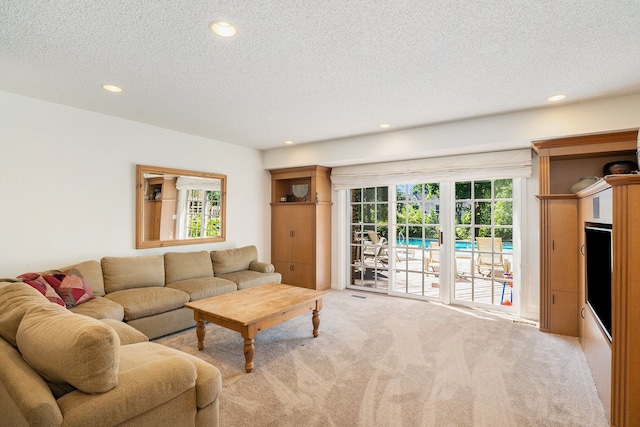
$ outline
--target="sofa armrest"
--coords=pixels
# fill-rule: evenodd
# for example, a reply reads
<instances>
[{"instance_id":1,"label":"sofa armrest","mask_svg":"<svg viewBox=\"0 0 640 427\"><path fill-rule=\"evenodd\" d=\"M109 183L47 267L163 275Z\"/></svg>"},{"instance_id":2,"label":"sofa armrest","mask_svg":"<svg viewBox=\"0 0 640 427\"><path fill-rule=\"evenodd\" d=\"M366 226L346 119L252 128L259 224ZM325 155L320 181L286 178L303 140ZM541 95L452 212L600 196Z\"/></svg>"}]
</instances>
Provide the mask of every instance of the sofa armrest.
<instances>
[{"instance_id":1,"label":"sofa armrest","mask_svg":"<svg viewBox=\"0 0 640 427\"><path fill-rule=\"evenodd\" d=\"M40 375L27 364L16 349L6 341L0 338L0 380L0 411L3 415L0 425L5 422L9 425L20 425L27 422L23 425L52 426L58 426L62 424L63 416L50 389Z\"/></svg>"},{"instance_id":2,"label":"sofa armrest","mask_svg":"<svg viewBox=\"0 0 640 427\"><path fill-rule=\"evenodd\" d=\"M252 261L249 266L249 270L258 272L263 273L272 273L276 270L272 264L258 261Z\"/></svg>"},{"instance_id":3,"label":"sofa armrest","mask_svg":"<svg viewBox=\"0 0 640 427\"><path fill-rule=\"evenodd\" d=\"M65 424L74 425L89 425L93 426L104 425L117 425L147 412L170 401L192 388L195 395L196 368L187 358L170 356L160 360L153 360L141 365L120 372L118 380L118 386L107 392L99 394L87 394L77 390L67 394L58 400L58 404L64 416ZM195 414L196 410L195 404L192 408L173 408L177 412L185 411Z\"/></svg>"},{"instance_id":4,"label":"sofa armrest","mask_svg":"<svg viewBox=\"0 0 640 427\"><path fill-rule=\"evenodd\" d=\"M141 342L145 342L149 341L149 338L141 332L124 322L113 319L101 319L100 321L108 325L115 330L120 340L120 345L126 345Z\"/></svg>"}]
</instances>

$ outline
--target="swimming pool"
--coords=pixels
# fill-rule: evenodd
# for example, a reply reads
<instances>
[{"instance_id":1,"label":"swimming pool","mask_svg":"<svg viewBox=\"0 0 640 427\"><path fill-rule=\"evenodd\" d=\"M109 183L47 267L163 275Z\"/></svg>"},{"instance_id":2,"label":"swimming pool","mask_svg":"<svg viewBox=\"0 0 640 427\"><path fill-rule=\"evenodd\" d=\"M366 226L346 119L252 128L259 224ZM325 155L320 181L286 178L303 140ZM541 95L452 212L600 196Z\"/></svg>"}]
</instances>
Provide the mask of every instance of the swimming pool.
<instances>
[{"instance_id":1,"label":"swimming pool","mask_svg":"<svg viewBox=\"0 0 640 427\"><path fill-rule=\"evenodd\" d=\"M403 247L405 246L413 248L423 248L422 239L416 238L411 238L407 239L396 239L396 247ZM471 249L472 242L468 241L456 241L455 248L456 251L470 251ZM503 242L503 251L508 252L513 252L513 247L511 242ZM429 240L425 240L426 248L430 248L430 243L436 240L433 239ZM477 245L475 245L475 249L477 250Z\"/></svg>"}]
</instances>

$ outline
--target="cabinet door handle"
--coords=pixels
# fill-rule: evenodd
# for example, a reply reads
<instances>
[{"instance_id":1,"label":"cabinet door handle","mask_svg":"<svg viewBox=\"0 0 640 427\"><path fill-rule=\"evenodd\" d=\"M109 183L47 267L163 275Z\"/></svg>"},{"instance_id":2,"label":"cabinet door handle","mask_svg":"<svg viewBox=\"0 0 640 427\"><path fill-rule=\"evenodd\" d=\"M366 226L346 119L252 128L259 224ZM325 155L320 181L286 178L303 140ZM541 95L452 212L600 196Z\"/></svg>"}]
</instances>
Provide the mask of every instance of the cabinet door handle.
<instances>
[{"instance_id":1,"label":"cabinet door handle","mask_svg":"<svg viewBox=\"0 0 640 427\"><path fill-rule=\"evenodd\" d=\"M582 244L580 248L580 252L582 256L585 256L585 244Z\"/></svg>"},{"instance_id":2,"label":"cabinet door handle","mask_svg":"<svg viewBox=\"0 0 640 427\"><path fill-rule=\"evenodd\" d=\"M584 311L585 307L583 306L580 311L580 317L583 319L585 319L584 315Z\"/></svg>"},{"instance_id":3,"label":"cabinet door handle","mask_svg":"<svg viewBox=\"0 0 640 427\"><path fill-rule=\"evenodd\" d=\"M295 237L295 230L293 230L292 233L292 237Z\"/></svg>"},{"instance_id":4,"label":"cabinet door handle","mask_svg":"<svg viewBox=\"0 0 640 427\"><path fill-rule=\"evenodd\" d=\"M290 266L290 271L294 272L292 271L294 271L294 266L292 263Z\"/></svg>"},{"instance_id":5,"label":"cabinet door handle","mask_svg":"<svg viewBox=\"0 0 640 427\"><path fill-rule=\"evenodd\" d=\"M552 240L552 250L555 250L555 240Z\"/></svg>"},{"instance_id":6,"label":"cabinet door handle","mask_svg":"<svg viewBox=\"0 0 640 427\"><path fill-rule=\"evenodd\" d=\"M555 294L552 294L552 304L555 304Z\"/></svg>"}]
</instances>

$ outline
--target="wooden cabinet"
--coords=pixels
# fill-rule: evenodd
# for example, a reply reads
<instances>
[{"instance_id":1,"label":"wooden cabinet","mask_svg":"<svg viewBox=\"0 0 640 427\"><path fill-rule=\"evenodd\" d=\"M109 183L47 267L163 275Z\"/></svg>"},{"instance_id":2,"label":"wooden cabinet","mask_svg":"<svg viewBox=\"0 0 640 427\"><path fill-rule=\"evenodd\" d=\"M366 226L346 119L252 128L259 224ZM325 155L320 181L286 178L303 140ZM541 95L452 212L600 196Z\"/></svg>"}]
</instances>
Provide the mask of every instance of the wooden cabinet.
<instances>
[{"instance_id":1,"label":"wooden cabinet","mask_svg":"<svg viewBox=\"0 0 640 427\"><path fill-rule=\"evenodd\" d=\"M541 264L544 268L546 286L544 298L548 305L546 324L543 330L554 333L566 335L577 336L578 330L578 305L577 256L578 248L576 223L577 219L577 202L575 198L544 199L545 211L544 234L541 238Z\"/></svg>"},{"instance_id":2,"label":"wooden cabinet","mask_svg":"<svg viewBox=\"0 0 640 427\"><path fill-rule=\"evenodd\" d=\"M273 246L272 256L274 265L277 271L283 275L283 283L292 284L308 287L314 282L314 266L315 260L314 253L315 205L281 205L272 207L272 239L279 243Z\"/></svg>"},{"instance_id":3,"label":"wooden cabinet","mask_svg":"<svg viewBox=\"0 0 640 427\"><path fill-rule=\"evenodd\" d=\"M602 176L602 168L606 163L621 160L636 160L635 154L638 131L634 130L535 141L531 144L538 155L539 190L540 229L540 330L577 336L578 332L578 315L580 307L578 299L578 259L579 255L577 209L578 197L570 192L570 188L583 177ZM569 311L561 310L555 302L557 292L569 292L575 294L575 309L572 305L570 295L557 295ZM565 254L553 249L553 245L567 243ZM556 260L556 256L561 256L568 268L563 268ZM568 219L558 217L567 213L556 212L563 209L570 210ZM565 234L568 241L563 242Z\"/></svg>"},{"instance_id":4,"label":"wooden cabinet","mask_svg":"<svg viewBox=\"0 0 640 427\"><path fill-rule=\"evenodd\" d=\"M272 262L277 272L282 274L284 283L313 289L324 290L330 288L331 280L330 245L331 221L330 169L319 166L274 170L270 171L272 176L272 251Z\"/></svg>"}]
</instances>

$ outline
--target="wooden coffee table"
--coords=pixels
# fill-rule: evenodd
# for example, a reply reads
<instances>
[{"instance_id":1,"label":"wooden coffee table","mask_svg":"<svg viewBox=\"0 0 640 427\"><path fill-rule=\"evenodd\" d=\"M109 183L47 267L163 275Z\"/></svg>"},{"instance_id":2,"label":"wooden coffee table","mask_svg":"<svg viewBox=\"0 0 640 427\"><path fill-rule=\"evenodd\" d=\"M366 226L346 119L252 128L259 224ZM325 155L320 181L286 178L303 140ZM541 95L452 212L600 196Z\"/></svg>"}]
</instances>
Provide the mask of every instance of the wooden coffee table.
<instances>
[{"instance_id":1,"label":"wooden coffee table","mask_svg":"<svg viewBox=\"0 0 640 427\"><path fill-rule=\"evenodd\" d=\"M185 306L194 310L194 318L197 322L196 331L198 342L198 350L204 349L205 323L207 321L240 333L244 339L245 369L248 374L253 370L254 340L258 332L312 310L313 337L317 337L320 320L319 313L322 307L322 298L327 291L319 291L283 284L272 283L187 303Z\"/></svg>"}]
</instances>

